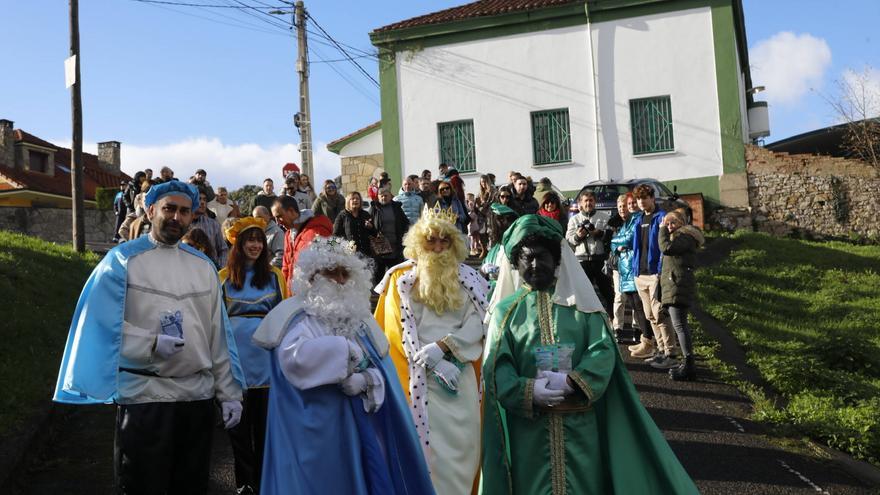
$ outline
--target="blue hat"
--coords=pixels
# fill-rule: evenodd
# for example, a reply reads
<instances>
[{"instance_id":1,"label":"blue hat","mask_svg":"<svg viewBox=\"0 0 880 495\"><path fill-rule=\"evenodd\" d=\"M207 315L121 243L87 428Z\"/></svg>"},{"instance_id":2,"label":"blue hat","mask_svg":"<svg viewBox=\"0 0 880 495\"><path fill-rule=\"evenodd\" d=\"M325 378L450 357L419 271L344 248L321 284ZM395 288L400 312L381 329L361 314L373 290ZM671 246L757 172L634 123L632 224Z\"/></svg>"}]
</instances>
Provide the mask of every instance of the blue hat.
<instances>
[{"instance_id":1,"label":"blue hat","mask_svg":"<svg viewBox=\"0 0 880 495\"><path fill-rule=\"evenodd\" d=\"M147 208L163 197L174 194L188 197L191 201L191 208L196 207L199 203L199 193L196 187L186 183L176 180L173 180L152 186L146 194L144 202Z\"/></svg>"}]
</instances>

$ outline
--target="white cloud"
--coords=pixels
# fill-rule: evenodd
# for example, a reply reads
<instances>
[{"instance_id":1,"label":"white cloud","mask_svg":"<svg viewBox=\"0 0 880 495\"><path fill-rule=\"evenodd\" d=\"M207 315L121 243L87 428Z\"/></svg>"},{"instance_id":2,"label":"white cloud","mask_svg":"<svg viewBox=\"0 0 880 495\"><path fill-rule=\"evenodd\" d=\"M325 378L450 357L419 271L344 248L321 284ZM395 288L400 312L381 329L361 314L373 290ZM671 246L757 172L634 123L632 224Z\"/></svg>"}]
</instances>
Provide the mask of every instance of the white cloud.
<instances>
[{"instance_id":1,"label":"white cloud","mask_svg":"<svg viewBox=\"0 0 880 495\"><path fill-rule=\"evenodd\" d=\"M175 172L175 177L185 181L198 169L206 169L208 181L215 187L224 186L232 190L247 184L260 185L265 178L270 177L274 179L279 190L281 186L278 182L283 179L281 171L284 164L294 162L301 166L301 155L294 144L267 146L255 144L227 145L217 138L189 138L179 142L157 145L139 145L122 142L122 170L130 175L150 167L157 177L160 168L167 165ZM340 174L340 158L326 149L326 143L321 142L314 145L314 169L313 184L319 184L326 179L332 179ZM97 144L84 142L83 151L97 154ZM52 141L60 146L70 146L70 139Z\"/></svg>"},{"instance_id":2,"label":"white cloud","mask_svg":"<svg viewBox=\"0 0 880 495\"><path fill-rule=\"evenodd\" d=\"M822 85L825 74L831 63L831 50L825 40L806 33L798 34L786 31L777 33L768 39L760 41L752 47L749 54L753 84L766 86L766 99L773 104L794 106L809 90L818 89Z\"/></svg>"}]
</instances>

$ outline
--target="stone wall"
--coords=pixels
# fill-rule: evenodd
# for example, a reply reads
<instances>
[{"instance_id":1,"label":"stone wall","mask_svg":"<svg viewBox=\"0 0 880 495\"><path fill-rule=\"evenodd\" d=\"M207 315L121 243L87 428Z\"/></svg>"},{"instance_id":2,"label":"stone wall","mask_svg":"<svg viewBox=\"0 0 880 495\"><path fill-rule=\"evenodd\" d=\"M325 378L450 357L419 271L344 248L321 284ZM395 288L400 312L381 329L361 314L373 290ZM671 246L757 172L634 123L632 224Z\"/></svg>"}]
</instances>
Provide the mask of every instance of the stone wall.
<instances>
[{"instance_id":1,"label":"stone wall","mask_svg":"<svg viewBox=\"0 0 880 495\"><path fill-rule=\"evenodd\" d=\"M59 243L69 243L72 239L72 214L70 209L16 207L0 207L0 229L13 231L37 237L47 241ZM116 220L115 215L112 210L101 210L89 209L84 211L86 242L107 243L112 238Z\"/></svg>"},{"instance_id":2,"label":"stone wall","mask_svg":"<svg viewBox=\"0 0 880 495\"><path fill-rule=\"evenodd\" d=\"M381 172L384 171L384 159L383 154L379 154L345 157L341 158L341 187L344 194L354 191L358 191L365 196L368 187L370 178L374 176L378 177Z\"/></svg>"},{"instance_id":3,"label":"stone wall","mask_svg":"<svg viewBox=\"0 0 880 495\"><path fill-rule=\"evenodd\" d=\"M751 219L755 229L777 235L798 233L813 237L880 238L880 223L875 219L876 192L880 189L880 172L862 161L818 155L778 153L754 146L747 146L746 153Z\"/></svg>"}]
</instances>

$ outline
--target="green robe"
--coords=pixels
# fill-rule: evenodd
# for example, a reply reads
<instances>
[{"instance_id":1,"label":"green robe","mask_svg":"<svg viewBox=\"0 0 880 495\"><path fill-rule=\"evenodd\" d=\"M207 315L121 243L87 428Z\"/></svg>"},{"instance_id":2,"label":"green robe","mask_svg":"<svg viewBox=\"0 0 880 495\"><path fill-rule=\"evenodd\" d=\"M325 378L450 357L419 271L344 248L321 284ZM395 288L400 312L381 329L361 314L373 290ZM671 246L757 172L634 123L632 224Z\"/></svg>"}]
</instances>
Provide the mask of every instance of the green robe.
<instances>
[{"instance_id":1,"label":"green robe","mask_svg":"<svg viewBox=\"0 0 880 495\"><path fill-rule=\"evenodd\" d=\"M483 364L484 395L481 493L485 495L506 494L612 494L694 494L699 493L641 403L617 350L604 314L579 312L576 308L551 303L551 293L523 287L497 305L489 331L489 351ZM573 345L569 376L577 386L575 393L567 398L564 406L548 409L534 406L532 397L537 370L535 349L542 345Z\"/></svg>"}]
</instances>

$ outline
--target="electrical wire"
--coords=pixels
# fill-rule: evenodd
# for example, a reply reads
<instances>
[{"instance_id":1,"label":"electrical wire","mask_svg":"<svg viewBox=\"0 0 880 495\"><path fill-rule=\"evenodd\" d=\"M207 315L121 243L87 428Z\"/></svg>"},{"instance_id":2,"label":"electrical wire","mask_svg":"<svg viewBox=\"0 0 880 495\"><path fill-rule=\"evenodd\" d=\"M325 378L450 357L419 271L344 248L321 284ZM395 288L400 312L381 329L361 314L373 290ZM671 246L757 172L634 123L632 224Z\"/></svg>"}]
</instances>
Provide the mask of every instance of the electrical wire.
<instances>
[{"instance_id":1,"label":"electrical wire","mask_svg":"<svg viewBox=\"0 0 880 495\"><path fill-rule=\"evenodd\" d=\"M317 28L329 39L344 56L348 58L351 63L378 88L380 86L378 81L361 66L357 61L353 59L349 53L323 28L311 14L305 13L308 17Z\"/></svg>"},{"instance_id":2,"label":"electrical wire","mask_svg":"<svg viewBox=\"0 0 880 495\"><path fill-rule=\"evenodd\" d=\"M263 4L263 7L247 6L239 6L195 3L179 2L163 0L131 0L136 2L145 3L192 7L215 8L219 8L248 9L275 9L284 8L287 6L280 6L276 7Z\"/></svg>"}]
</instances>

